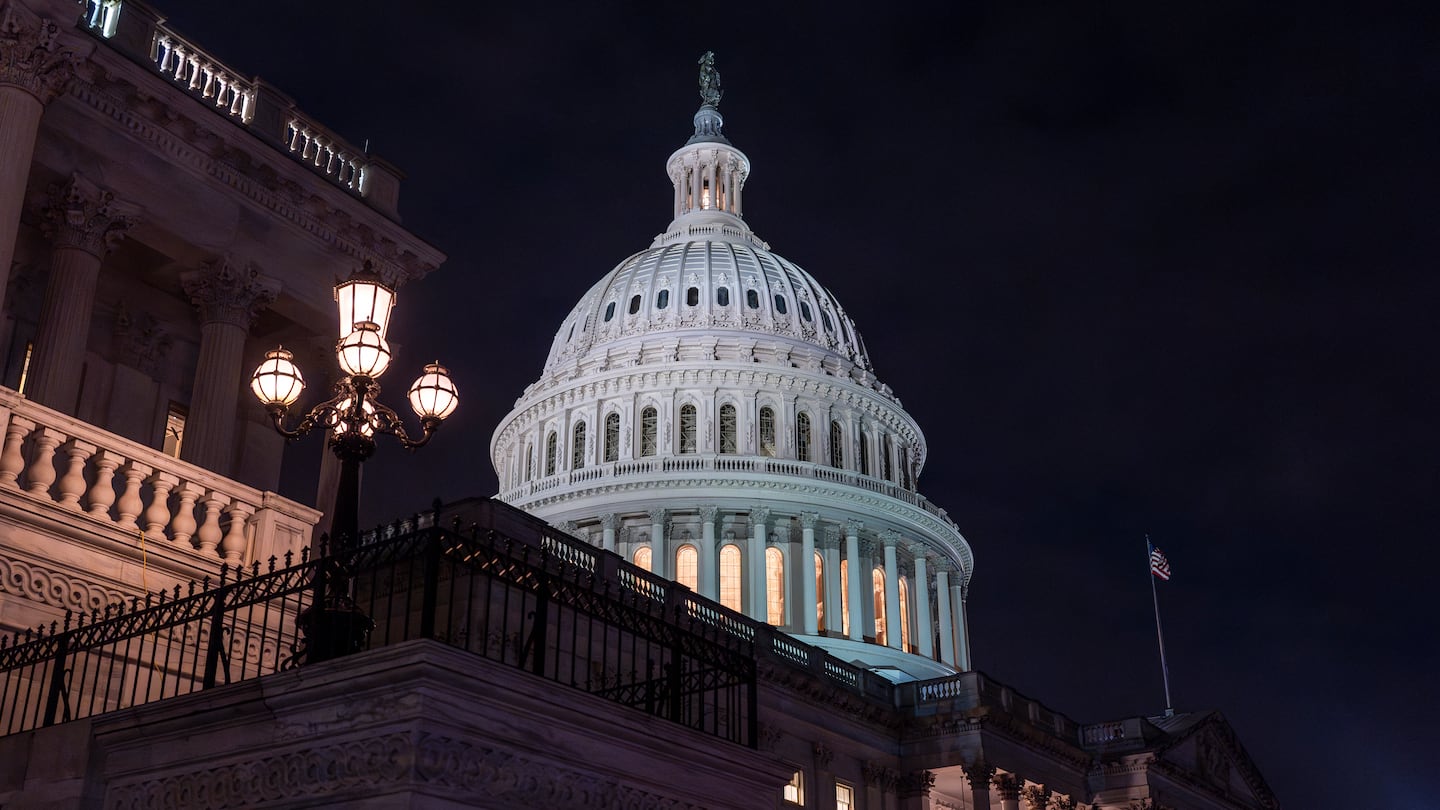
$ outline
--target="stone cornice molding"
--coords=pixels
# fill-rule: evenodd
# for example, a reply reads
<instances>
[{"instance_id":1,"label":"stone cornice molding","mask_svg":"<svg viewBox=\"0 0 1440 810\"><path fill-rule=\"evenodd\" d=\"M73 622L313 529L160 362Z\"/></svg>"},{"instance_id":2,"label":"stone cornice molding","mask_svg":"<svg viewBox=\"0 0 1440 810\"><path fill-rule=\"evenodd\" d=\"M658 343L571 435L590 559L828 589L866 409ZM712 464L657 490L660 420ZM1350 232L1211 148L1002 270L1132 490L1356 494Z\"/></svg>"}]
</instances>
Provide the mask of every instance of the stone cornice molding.
<instances>
[{"instance_id":1,"label":"stone cornice molding","mask_svg":"<svg viewBox=\"0 0 1440 810\"><path fill-rule=\"evenodd\" d=\"M132 208L116 201L112 192L97 187L76 173L65 183L51 185L43 214L42 229L54 247L78 249L101 258L114 248L137 221L137 212Z\"/></svg>"},{"instance_id":2,"label":"stone cornice molding","mask_svg":"<svg viewBox=\"0 0 1440 810\"><path fill-rule=\"evenodd\" d=\"M202 324L221 323L233 325L248 331L259 311L274 301L280 291L280 282L261 274L253 263L240 264L229 257L222 257L206 264L203 268L182 273L180 277L184 290L199 313Z\"/></svg>"},{"instance_id":3,"label":"stone cornice molding","mask_svg":"<svg viewBox=\"0 0 1440 810\"><path fill-rule=\"evenodd\" d=\"M7 0L0 4L0 86L17 87L31 94L44 106L63 92L75 76L80 60L76 54L61 46L58 25L50 19L38 17L18 3Z\"/></svg>"}]
</instances>

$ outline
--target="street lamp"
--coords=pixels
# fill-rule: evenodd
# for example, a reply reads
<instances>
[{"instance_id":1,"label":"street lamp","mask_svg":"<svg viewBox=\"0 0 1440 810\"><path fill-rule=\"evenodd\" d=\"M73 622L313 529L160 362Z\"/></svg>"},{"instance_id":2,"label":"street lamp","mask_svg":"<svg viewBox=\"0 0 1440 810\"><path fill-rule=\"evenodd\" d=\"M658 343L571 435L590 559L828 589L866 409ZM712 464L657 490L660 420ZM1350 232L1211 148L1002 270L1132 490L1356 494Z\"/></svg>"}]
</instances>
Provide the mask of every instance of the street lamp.
<instances>
[{"instance_id":1,"label":"street lamp","mask_svg":"<svg viewBox=\"0 0 1440 810\"><path fill-rule=\"evenodd\" d=\"M384 334L395 299L395 292L382 283L369 264L335 287L343 334L336 347L336 361L345 375L334 386L332 398L311 408L292 430L284 425L289 408L297 402L306 384L291 352L281 347L267 353L251 378L251 390L268 412L278 433L293 441L318 427L328 429L330 447L342 464L332 519L334 550L350 548L358 539L359 465L374 453L376 434L391 434L407 449L422 447L458 405L458 392L445 367L429 363L408 390L408 400L420 419L421 436L411 439L398 413L375 399L381 391L377 380L388 369L392 355ZM373 623L357 608L349 594L350 580L346 571L321 569L324 583L317 583L317 601L299 617L309 663L324 660L361 649Z\"/></svg>"}]
</instances>

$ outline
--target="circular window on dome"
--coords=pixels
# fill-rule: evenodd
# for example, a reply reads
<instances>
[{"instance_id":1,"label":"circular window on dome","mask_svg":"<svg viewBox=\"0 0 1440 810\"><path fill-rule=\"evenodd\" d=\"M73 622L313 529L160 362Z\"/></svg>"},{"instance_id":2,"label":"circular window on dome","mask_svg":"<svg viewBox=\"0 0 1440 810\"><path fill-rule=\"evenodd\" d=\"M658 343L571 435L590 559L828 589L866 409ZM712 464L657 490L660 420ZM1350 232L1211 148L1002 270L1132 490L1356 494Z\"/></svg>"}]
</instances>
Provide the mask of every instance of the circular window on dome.
<instances>
[{"instance_id":1,"label":"circular window on dome","mask_svg":"<svg viewBox=\"0 0 1440 810\"><path fill-rule=\"evenodd\" d=\"M612 301L607 306L603 320L607 322L611 321L615 315L616 303Z\"/></svg>"},{"instance_id":2,"label":"circular window on dome","mask_svg":"<svg viewBox=\"0 0 1440 810\"><path fill-rule=\"evenodd\" d=\"M801 316L805 321L810 322L813 320L811 311L808 303L801 301L799 303Z\"/></svg>"},{"instance_id":3,"label":"circular window on dome","mask_svg":"<svg viewBox=\"0 0 1440 810\"><path fill-rule=\"evenodd\" d=\"M633 315L638 313L641 303L641 296L637 294L633 296L630 301L628 310L629 314Z\"/></svg>"},{"instance_id":4,"label":"circular window on dome","mask_svg":"<svg viewBox=\"0 0 1440 810\"><path fill-rule=\"evenodd\" d=\"M787 314L787 307L786 300L780 295L778 294L774 296L775 308L778 313L782 315Z\"/></svg>"}]
</instances>

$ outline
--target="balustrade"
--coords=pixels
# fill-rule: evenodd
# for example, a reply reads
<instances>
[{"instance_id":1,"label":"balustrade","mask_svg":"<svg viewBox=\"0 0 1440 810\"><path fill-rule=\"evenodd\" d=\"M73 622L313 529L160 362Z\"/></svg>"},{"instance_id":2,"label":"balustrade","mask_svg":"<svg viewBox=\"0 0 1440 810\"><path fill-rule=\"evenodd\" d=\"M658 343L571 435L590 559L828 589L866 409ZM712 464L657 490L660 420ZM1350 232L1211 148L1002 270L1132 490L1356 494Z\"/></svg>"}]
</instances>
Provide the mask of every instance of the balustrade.
<instances>
[{"instance_id":1,"label":"balustrade","mask_svg":"<svg viewBox=\"0 0 1440 810\"><path fill-rule=\"evenodd\" d=\"M253 119L257 91L252 84L241 79L202 51L160 26L156 26L151 57L158 71L195 96L209 103L223 114L247 124Z\"/></svg>"},{"instance_id":2,"label":"balustrade","mask_svg":"<svg viewBox=\"0 0 1440 810\"><path fill-rule=\"evenodd\" d=\"M292 117L287 123L285 138L289 151L306 163L313 166L342 186L359 194L363 189L365 164L363 157L337 137L318 126L298 117Z\"/></svg>"},{"instance_id":3,"label":"balustrade","mask_svg":"<svg viewBox=\"0 0 1440 810\"><path fill-rule=\"evenodd\" d=\"M26 505L82 515L98 530L110 529L132 536L139 533L152 542L161 542L234 564L242 563L252 540L271 551L280 550L272 537L255 537L258 531L274 532L276 497L244 486L29 401L6 389L0 389L0 421L4 427L4 445L0 452L0 499L23 499ZM294 541L306 541L319 513L285 501L285 524ZM87 525L71 517L63 519L70 525Z\"/></svg>"}]
</instances>

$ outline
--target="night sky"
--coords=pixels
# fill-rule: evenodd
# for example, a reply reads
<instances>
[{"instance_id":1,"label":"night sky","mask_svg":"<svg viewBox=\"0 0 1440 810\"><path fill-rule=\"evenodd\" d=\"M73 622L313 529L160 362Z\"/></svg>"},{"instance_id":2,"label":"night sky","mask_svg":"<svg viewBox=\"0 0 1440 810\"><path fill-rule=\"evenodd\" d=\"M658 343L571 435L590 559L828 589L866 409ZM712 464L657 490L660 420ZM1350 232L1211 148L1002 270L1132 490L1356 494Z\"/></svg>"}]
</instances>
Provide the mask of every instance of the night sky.
<instances>
[{"instance_id":1,"label":"night sky","mask_svg":"<svg viewBox=\"0 0 1440 810\"><path fill-rule=\"evenodd\" d=\"M663 162L691 134L697 56L713 48L724 83L725 133L754 163L744 197L748 222L772 247L828 285L859 325L877 369L925 431L930 452L920 489L956 519L977 557L969 605L976 667L1084 723L1164 710L1144 543L1148 532L1175 569L1160 594L1177 709L1221 708L1287 808L1436 806L1440 703L1433 694L1440 628L1430 592L1437 563L1437 350L1440 31L1435 12L1231 2L906 5L577 4L299 3L265 0L212 8L172 1L172 25L236 68L279 86L319 121L401 167L404 223L450 255L439 272L402 290L392 329L400 354L385 399L398 407L412 370L437 356L454 371L463 403L433 444L412 456L385 443L366 469L364 521L375 522L445 499L496 492L487 450L492 429L539 372L556 328L584 291L668 224L672 197ZM314 474L297 464L286 494L312 499Z\"/></svg>"}]
</instances>

